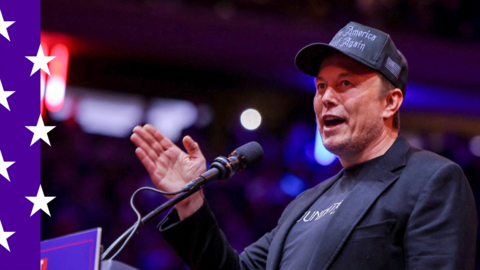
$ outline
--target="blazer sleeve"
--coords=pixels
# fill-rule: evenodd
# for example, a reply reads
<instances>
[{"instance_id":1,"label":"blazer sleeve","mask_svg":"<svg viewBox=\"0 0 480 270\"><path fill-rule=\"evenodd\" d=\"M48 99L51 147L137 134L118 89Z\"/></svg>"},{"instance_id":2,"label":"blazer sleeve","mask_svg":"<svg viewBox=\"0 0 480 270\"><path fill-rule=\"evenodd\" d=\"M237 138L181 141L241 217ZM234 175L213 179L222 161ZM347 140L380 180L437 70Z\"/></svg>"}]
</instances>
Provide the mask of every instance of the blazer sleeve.
<instances>
[{"instance_id":1,"label":"blazer sleeve","mask_svg":"<svg viewBox=\"0 0 480 270\"><path fill-rule=\"evenodd\" d=\"M172 247L180 258L192 269L205 270L226 269L231 270L261 269L265 269L266 261L270 243L276 229L266 234L256 242L250 246L240 255L231 247L222 231L220 230L216 221L206 202L204 202L203 206L196 212L184 220L180 221L177 211L174 208L158 226L159 231L165 239Z\"/></svg>"},{"instance_id":2,"label":"blazer sleeve","mask_svg":"<svg viewBox=\"0 0 480 270\"><path fill-rule=\"evenodd\" d=\"M267 233L254 243L246 248L240 255L231 247L222 231L220 230L213 214L210 210L206 201L199 210L181 222L175 207L158 226L159 231L165 239L172 247L180 258L192 269L199 270L261 270L266 268L267 258L272 240L275 236L279 228L286 218L294 211L296 203L299 199L304 198L308 191L305 191L294 200L287 205L280 218L276 227L271 231Z\"/></svg>"},{"instance_id":3,"label":"blazer sleeve","mask_svg":"<svg viewBox=\"0 0 480 270\"><path fill-rule=\"evenodd\" d=\"M406 269L474 269L477 221L474 197L468 182L461 168L453 163L447 163L435 171L424 187L412 212L407 224L404 241L405 247L405 259Z\"/></svg>"}]
</instances>

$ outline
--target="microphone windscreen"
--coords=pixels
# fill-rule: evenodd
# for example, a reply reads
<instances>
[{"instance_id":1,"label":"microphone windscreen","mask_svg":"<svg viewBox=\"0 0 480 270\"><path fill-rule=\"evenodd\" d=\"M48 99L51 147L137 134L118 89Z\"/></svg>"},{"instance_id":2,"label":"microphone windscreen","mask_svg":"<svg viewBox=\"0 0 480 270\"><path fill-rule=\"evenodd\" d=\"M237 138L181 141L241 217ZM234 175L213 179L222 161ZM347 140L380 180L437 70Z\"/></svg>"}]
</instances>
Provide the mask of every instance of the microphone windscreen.
<instances>
[{"instance_id":1,"label":"microphone windscreen","mask_svg":"<svg viewBox=\"0 0 480 270\"><path fill-rule=\"evenodd\" d=\"M262 159L264 154L263 149L260 144L254 141L252 141L238 148L232 152L230 156L237 156L241 163L241 169L245 169L258 162Z\"/></svg>"}]
</instances>

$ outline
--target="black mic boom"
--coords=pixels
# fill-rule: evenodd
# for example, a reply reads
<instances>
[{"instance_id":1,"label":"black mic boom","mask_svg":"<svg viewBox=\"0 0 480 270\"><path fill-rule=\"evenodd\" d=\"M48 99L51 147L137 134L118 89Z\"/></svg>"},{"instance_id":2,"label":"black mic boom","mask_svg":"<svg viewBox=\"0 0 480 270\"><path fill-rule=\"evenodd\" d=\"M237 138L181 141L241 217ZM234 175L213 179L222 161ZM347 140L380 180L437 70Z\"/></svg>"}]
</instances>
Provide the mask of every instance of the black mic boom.
<instances>
[{"instance_id":1,"label":"black mic boom","mask_svg":"<svg viewBox=\"0 0 480 270\"><path fill-rule=\"evenodd\" d=\"M187 190L195 186L199 185L203 186L215 180L225 180L233 176L236 171L241 171L260 161L263 157L264 151L258 142L252 141L234 150L227 158L222 156L216 158L209 168L209 170L202 174L199 178L188 183L182 190Z\"/></svg>"}]
</instances>

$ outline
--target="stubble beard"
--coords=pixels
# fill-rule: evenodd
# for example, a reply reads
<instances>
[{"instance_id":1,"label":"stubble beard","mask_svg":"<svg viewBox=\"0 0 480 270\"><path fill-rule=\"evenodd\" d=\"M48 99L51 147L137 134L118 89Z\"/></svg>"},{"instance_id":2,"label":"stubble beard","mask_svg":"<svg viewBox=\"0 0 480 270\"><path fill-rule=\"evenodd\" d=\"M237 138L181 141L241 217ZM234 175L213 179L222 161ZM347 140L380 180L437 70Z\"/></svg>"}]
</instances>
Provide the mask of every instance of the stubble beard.
<instances>
[{"instance_id":1,"label":"stubble beard","mask_svg":"<svg viewBox=\"0 0 480 270\"><path fill-rule=\"evenodd\" d=\"M325 140L322 139L324 143L325 148L332 153L340 157L348 158L357 156L363 151L374 141L379 137L382 131L382 127L381 123L372 120L367 122L367 126L365 128L363 132L358 135L353 135L349 137L339 140L330 140L330 142L325 143Z\"/></svg>"}]
</instances>

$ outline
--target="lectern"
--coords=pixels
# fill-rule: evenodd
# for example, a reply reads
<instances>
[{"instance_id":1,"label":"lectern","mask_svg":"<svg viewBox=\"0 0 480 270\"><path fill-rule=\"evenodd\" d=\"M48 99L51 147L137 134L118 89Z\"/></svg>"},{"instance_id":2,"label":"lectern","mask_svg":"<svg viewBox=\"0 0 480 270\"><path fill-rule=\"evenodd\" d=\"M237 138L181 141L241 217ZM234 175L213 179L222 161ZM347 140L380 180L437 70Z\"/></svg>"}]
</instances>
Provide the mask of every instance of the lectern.
<instances>
[{"instance_id":1,"label":"lectern","mask_svg":"<svg viewBox=\"0 0 480 270\"><path fill-rule=\"evenodd\" d=\"M100 262L100 254L101 228L94 229L80 232L53 239L47 240L41 242L41 270L63 270L67 269L72 270L138 270L138 269L116 261L112 261L112 260Z\"/></svg>"}]
</instances>

